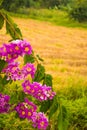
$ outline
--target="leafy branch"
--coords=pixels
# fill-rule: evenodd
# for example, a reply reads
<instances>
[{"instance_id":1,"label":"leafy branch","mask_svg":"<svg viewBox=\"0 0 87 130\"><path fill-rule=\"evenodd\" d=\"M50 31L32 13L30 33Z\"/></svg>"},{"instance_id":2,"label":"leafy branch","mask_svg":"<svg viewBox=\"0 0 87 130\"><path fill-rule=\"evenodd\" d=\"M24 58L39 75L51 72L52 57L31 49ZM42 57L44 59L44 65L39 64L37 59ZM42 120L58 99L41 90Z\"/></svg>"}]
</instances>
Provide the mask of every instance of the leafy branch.
<instances>
[{"instance_id":1,"label":"leafy branch","mask_svg":"<svg viewBox=\"0 0 87 130\"><path fill-rule=\"evenodd\" d=\"M0 7L1 5L3 1L4 0L0 0Z\"/></svg>"},{"instance_id":2,"label":"leafy branch","mask_svg":"<svg viewBox=\"0 0 87 130\"><path fill-rule=\"evenodd\" d=\"M22 39L22 34L20 30L17 25L17 24L14 23L14 22L5 10L1 9L3 10L0 10L0 28L1 30L4 24L5 21L6 26L6 30L8 34L10 34L11 38L12 36L12 41L14 38L14 40L18 39Z\"/></svg>"}]
</instances>

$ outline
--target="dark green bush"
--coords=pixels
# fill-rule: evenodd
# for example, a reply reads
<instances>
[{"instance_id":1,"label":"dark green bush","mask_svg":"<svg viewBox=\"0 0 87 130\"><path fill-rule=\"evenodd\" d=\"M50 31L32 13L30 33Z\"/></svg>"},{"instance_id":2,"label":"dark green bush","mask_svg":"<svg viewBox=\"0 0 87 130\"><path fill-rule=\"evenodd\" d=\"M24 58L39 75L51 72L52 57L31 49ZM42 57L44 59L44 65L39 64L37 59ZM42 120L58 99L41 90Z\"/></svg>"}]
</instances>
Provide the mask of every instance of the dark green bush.
<instances>
[{"instance_id":1,"label":"dark green bush","mask_svg":"<svg viewBox=\"0 0 87 130\"><path fill-rule=\"evenodd\" d=\"M80 22L87 21L87 0L74 0L74 2L72 2L72 8L69 13L70 17L74 18L74 19L79 21Z\"/></svg>"}]
</instances>

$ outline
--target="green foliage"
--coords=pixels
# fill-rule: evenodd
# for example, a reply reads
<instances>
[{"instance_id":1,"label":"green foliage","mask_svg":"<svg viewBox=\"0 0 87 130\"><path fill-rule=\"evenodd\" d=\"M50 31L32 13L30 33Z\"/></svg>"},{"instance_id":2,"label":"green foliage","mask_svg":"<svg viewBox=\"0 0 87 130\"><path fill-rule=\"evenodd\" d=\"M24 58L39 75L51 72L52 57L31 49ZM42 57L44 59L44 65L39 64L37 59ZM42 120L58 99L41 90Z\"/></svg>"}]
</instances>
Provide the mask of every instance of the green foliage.
<instances>
[{"instance_id":1,"label":"green foliage","mask_svg":"<svg viewBox=\"0 0 87 130\"><path fill-rule=\"evenodd\" d=\"M43 67L40 63L39 65L38 63L37 68L34 78L34 82L35 81L39 82L43 80L45 75L45 70L44 65Z\"/></svg>"},{"instance_id":2,"label":"green foliage","mask_svg":"<svg viewBox=\"0 0 87 130\"><path fill-rule=\"evenodd\" d=\"M43 84L46 84L48 86L52 86L52 76L49 74L45 74L45 75L44 79Z\"/></svg>"},{"instance_id":3,"label":"green foliage","mask_svg":"<svg viewBox=\"0 0 87 130\"><path fill-rule=\"evenodd\" d=\"M87 128L87 87L83 88L85 90L83 95L83 92L81 88L82 87L84 86L76 87L78 88L74 87L76 88L75 90L73 85L72 88L73 89L69 89L69 85L68 87L68 91L66 94L67 89L66 88L62 90L58 90L60 91L58 92L56 97L54 99L53 103L52 103L50 108L48 112L48 113L50 120L50 125L51 125L49 129L52 130L80 130L86 130ZM76 92L81 94L83 96L76 96L77 97L73 99L74 95L75 96ZM74 93L71 92L75 91L74 92Z\"/></svg>"},{"instance_id":4,"label":"green foliage","mask_svg":"<svg viewBox=\"0 0 87 130\"><path fill-rule=\"evenodd\" d=\"M32 123L28 123L30 122L27 120L20 120L16 114L16 112L11 112L13 113L5 114L0 114L0 130L34 130L36 129L32 128Z\"/></svg>"},{"instance_id":5,"label":"green foliage","mask_svg":"<svg viewBox=\"0 0 87 130\"><path fill-rule=\"evenodd\" d=\"M60 99L62 99L57 95L56 95L53 100L44 102L42 102L40 109L41 111L47 113L49 118L50 122L48 130L55 130L53 129L58 130L67 130L69 123L68 117L67 113L68 115L66 108L62 103Z\"/></svg>"},{"instance_id":6,"label":"green foliage","mask_svg":"<svg viewBox=\"0 0 87 130\"><path fill-rule=\"evenodd\" d=\"M29 0L24 1L26 0L3 0L1 7L8 11L13 11L14 12L20 7L26 5L26 2Z\"/></svg>"},{"instance_id":7,"label":"green foliage","mask_svg":"<svg viewBox=\"0 0 87 130\"><path fill-rule=\"evenodd\" d=\"M87 129L87 97L82 97L84 98L79 98L73 101L74 100L62 100L64 105L65 105L68 113L69 121L69 130L73 129L74 130L78 130L76 129L80 130L84 130Z\"/></svg>"},{"instance_id":8,"label":"green foliage","mask_svg":"<svg viewBox=\"0 0 87 130\"><path fill-rule=\"evenodd\" d=\"M68 126L67 112L65 107L64 106L60 106L60 110L58 116L58 121L57 119L58 123L58 127L57 125L58 129L59 130L67 130Z\"/></svg>"},{"instance_id":9,"label":"green foliage","mask_svg":"<svg viewBox=\"0 0 87 130\"><path fill-rule=\"evenodd\" d=\"M20 102L23 102L24 100L25 94L22 90L22 88L18 83L16 84L17 83L12 83L9 88L10 90L10 92L8 92L7 88L8 90L8 86L5 87L5 93L9 94L11 97L10 102L12 105L12 103L16 104Z\"/></svg>"},{"instance_id":10,"label":"green foliage","mask_svg":"<svg viewBox=\"0 0 87 130\"><path fill-rule=\"evenodd\" d=\"M67 82L67 87L64 88L59 91L58 92L57 94L62 97L64 97L60 99L63 101L61 101L64 106L66 107L68 118L69 123L68 130L83 130L87 129L87 115L86 117L87 113L86 115L87 109L87 84L86 80L82 79L82 77L81 77L77 79L76 77L72 77L72 78L70 77Z\"/></svg>"},{"instance_id":11,"label":"green foliage","mask_svg":"<svg viewBox=\"0 0 87 130\"><path fill-rule=\"evenodd\" d=\"M4 0L2 4L2 7L7 10L10 11L15 12L15 11L19 9L17 8L23 7L24 8L28 7L39 8L54 8L55 6L58 7L60 5L65 5L71 0L10 0L12 1L8 0Z\"/></svg>"},{"instance_id":12,"label":"green foliage","mask_svg":"<svg viewBox=\"0 0 87 130\"><path fill-rule=\"evenodd\" d=\"M53 104L53 100L49 101L51 100L49 100L42 102L40 105L40 111L45 112L43 113L47 113L49 110L52 104Z\"/></svg>"},{"instance_id":13,"label":"green foliage","mask_svg":"<svg viewBox=\"0 0 87 130\"><path fill-rule=\"evenodd\" d=\"M34 63L35 62L35 58L33 54L29 55L25 55L24 58L24 64L29 63L27 62Z\"/></svg>"},{"instance_id":14,"label":"green foliage","mask_svg":"<svg viewBox=\"0 0 87 130\"><path fill-rule=\"evenodd\" d=\"M2 15L0 17L0 29L2 29L4 23L4 19Z\"/></svg>"},{"instance_id":15,"label":"green foliage","mask_svg":"<svg viewBox=\"0 0 87 130\"><path fill-rule=\"evenodd\" d=\"M1 5L3 1L4 0L0 0L0 7Z\"/></svg>"},{"instance_id":16,"label":"green foliage","mask_svg":"<svg viewBox=\"0 0 87 130\"><path fill-rule=\"evenodd\" d=\"M19 28L18 27L7 13L6 11L2 10L0 10L0 30L3 26L4 24L4 20L6 24L6 29L7 33L9 33L11 35L12 39L22 39L22 34Z\"/></svg>"},{"instance_id":17,"label":"green foliage","mask_svg":"<svg viewBox=\"0 0 87 130\"><path fill-rule=\"evenodd\" d=\"M1 81L1 84L4 86L8 84L8 83L11 84L12 82L12 80L7 80L7 76L4 76Z\"/></svg>"},{"instance_id":18,"label":"green foliage","mask_svg":"<svg viewBox=\"0 0 87 130\"><path fill-rule=\"evenodd\" d=\"M5 62L5 61L0 59L0 73L7 64L7 62Z\"/></svg>"},{"instance_id":19,"label":"green foliage","mask_svg":"<svg viewBox=\"0 0 87 130\"><path fill-rule=\"evenodd\" d=\"M79 21L80 22L87 21L87 0L74 0L74 2L72 4L72 8L69 13L72 18L74 18L74 19Z\"/></svg>"},{"instance_id":20,"label":"green foliage","mask_svg":"<svg viewBox=\"0 0 87 130\"><path fill-rule=\"evenodd\" d=\"M59 103L57 101L57 96L55 96L54 100L53 98L53 103L50 109L49 114L49 119L53 118L52 117L58 109L59 105Z\"/></svg>"}]
</instances>

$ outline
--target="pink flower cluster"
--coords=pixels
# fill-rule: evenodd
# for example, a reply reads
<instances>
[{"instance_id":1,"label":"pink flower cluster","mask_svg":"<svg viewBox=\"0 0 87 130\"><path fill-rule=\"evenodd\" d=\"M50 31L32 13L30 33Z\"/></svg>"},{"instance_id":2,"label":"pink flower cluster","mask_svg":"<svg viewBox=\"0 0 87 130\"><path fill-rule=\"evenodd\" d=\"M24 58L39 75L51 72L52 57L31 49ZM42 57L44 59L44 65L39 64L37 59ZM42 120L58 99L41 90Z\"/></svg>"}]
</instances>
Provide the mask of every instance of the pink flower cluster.
<instances>
[{"instance_id":1,"label":"pink flower cluster","mask_svg":"<svg viewBox=\"0 0 87 130\"><path fill-rule=\"evenodd\" d=\"M26 98L24 102L18 104L15 108L15 109L17 112L20 118L25 118L31 121L32 121L33 125L33 127L37 128L36 127L39 129L37 130L43 130L41 129L45 130L46 130L46 129L48 125L48 120L45 116L44 113L40 113L42 112L38 113L36 112L37 108L37 106L31 102Z\"/></svg>"},{"instance_id":2,"label":"pink flower cluster","mask_svg":"<svg viewBox=\"0 0 87 130\"><path fill-rule=\"evenodd\" d=\"M24 102L18 104L15 109L19 115L20 118L24 118L31 119L33 112L35 112L37 110L37 106L31 102L26 98Z\"/></svg>"},{"instance_id":3,"label":"pink flower cluster","mask_svg":"<svg viewBox=\"0 0 87 130\"><path fill-rule=\"evenodd\" d=\"M32 63L28 63L21 68L19 67L19 63L14 61L20 56L24 56L25 54L30 55L32 53L32 49L30 43L29 43L24 40L16 40L11 42L9 43L11 44L3 44L2 48L1 46L0 49L0 58L8 62L7 66L1 71L7 76L7 80L14 80L12 81L20 80L25 80L24 82L22 84L23 90L25 93L30 95L37 99L37 100L42 101L50 99L50 101L54 97L56 93L51 90L53 89L49 86L43 85L37 82L33 82L32 84L29 80L26 80L25 79L30 75L32 79L33 77L34 79L35 72L36 70L33 64ZM48 125L48 120L44 114L44 113L39 112L39 113L36 112L37 108L37 106L31 102L26 98L24 102L18 104L15 108L20 118L25 118L31 121L32 121L34 127L37 128L39 129L37 130L46 130L46 129ZM8 102L9 102L10 97L8 95L4 95L0 94L0 113L7 112L8 112L10 106Z\"/></svg>"},{"instance_id":4,"label":"pink flower cluster","mask_svg":"<svg viewBox=\"0 0 87 130\"><path fill-rule=\"evenodd\" d=\"M30 55L32 52L32 48L29 42L27 42L24 40L16 40L11 42L9 43L11 44L3 44L2 48L1 46L0 49L0 57L4 59L8 62L10 62L15 61L13 60L19 57L17 56L22 56L26 54Z\"/></svg>"},{"instance_id":5,"label":"pink flower cluster","mask_svg":"<svg viewBox=\"0 0 87 130\"><path fill-rule=\"evenodd\" d=\"M25 80L22 85L23 87L23 89L25 93L30 95L34 97L40 101L48 100L49 99L53 99L53 97L54 97L56 93L52 91L52 88L48 86L44 85L42 85L39 83L35 82L31 83L27 80Z\"/></svg>"},{"instance_id":6,"label":"pink flower cluster","mask_svg":"<svg viewBox=\"0 0 87 130\"><path fill-rule=\"evenodd\" d=\"M10 106L8 102L9 102L10 98L8 95L2 95L0 92L0 113L8 112Z\"/></svg>"},{"instance_id":7,"label":"pink flower cluster","mask_svg":"<svg viewBox=\"0 0 87 130\"><path fill-rule=\"evenodd\" d=\"M25 78L29 75L31 75L32 79L34 77L35 71L34 65L30 63L28 63L24 66L22 67L24 68L20 69L19 66L18 62L11 62L13 63L8 63L8 66L5 68L4 68L2 72L4 72L6 74L7 78L7 80L11 80L10 79L15 81L16 80L21 80Z\"/></svg>"}]
</instances>

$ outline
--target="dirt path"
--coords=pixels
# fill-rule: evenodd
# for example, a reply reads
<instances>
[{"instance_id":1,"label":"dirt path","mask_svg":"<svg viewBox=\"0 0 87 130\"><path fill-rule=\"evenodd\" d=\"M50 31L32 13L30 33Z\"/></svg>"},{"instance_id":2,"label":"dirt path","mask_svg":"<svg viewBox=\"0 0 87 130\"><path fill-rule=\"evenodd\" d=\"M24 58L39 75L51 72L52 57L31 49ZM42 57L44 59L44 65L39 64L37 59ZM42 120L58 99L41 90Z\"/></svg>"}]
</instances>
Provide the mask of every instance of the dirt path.
<instances>
[{"instance_id":1,"label":"dirt path","mask_svg":"<svg viewBox=\"0 0 87 130\"><path fill-rule=\"evenodd\" d=\"M59 75L62 76L66 74L67 75L72 74L87 75L87 30L74 28L69 28L56 26L52 25L49 23L37 21L35 20L15 18L15 22L18 24L22 31L24 39L26 39L30 42L33 47L35 52L39 54L45 60L44 63L46 67L46 69L49 73L53 74L54 79L55 78ZM4 30L4 28L1 32L0 30L0 43L7 41L10 37L5 35Z\"/></svg>"}]
</instances>

